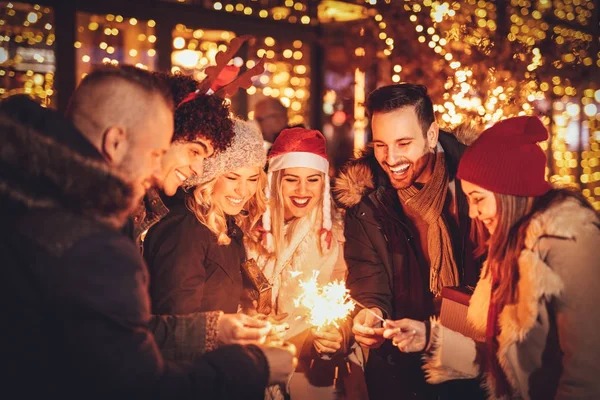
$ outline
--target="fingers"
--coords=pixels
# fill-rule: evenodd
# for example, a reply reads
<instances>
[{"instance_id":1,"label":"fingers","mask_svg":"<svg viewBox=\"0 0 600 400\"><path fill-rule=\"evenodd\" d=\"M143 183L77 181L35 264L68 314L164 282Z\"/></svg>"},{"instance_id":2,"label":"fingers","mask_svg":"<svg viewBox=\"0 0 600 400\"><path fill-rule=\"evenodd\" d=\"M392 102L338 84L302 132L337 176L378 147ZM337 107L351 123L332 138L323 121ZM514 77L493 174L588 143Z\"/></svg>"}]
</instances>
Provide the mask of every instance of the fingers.
<instances>
[{"instance_id":1,"label":"fingers","mask_svg":"<svg viewBox=\"0 0 600 400\"><path fill-rule=\"evenodd\" d=\"M270 327L271 323L266 320L264 320L256 318L242 314L236 314L240 316L239 317L240 322L246 327L253 328L262 328L268 326Z\"/></svg>"},{"instance_id":2,"label":"fingers","mask_svg":"<svg viewBox=\"0 0 600 400\"><path fill-rule=\"evenodd\" d=\"M416 330L412 329L413 330L406 331L401 328L393 328L391 329L385 329L383 333L383 337L387 339L396 338L400 338L397 340L400 340L405 337L412 336L416 335Z\"/></svg>"},{"instance_id":3,"label":"fingers","mask_svg":"<svg viewBox=\"0 0 600 400\"><path fill-rule=\"evenodd\" d=\"M376 332L374 328L358 323L355 322L352 328L353 333L356 335L363 335L372 336L376 334L375 332Z\"/></svg>"},{"instance_id":4,"label":"fingers","mask_svg":"<svg viewBox=\"0 0 600 400\"><path fill-rule=\"evenodd\" d=\"M334 342L326 340L315 340L314 344L317 351L322 354L325 353L334 353L338 351L341 347L341 344L337 342Z\"/></svg>"},{"instance_id":5,"label":"fingers","mask_svg":"<svg viewBox=\"0 0 600 400\"><path fill-rule=\"evenodd\" d=\"M392 338L392 343L396 346L403 342L408 342L412 341L415 337L415 333L413 332L405 332L407 333L402 333Z\"/></svg>"},{"instance_id":6,"label":"fingers","mask_svg":"<svg viewBox=\"0 0 600 400\"><path fill-rule=\"evenodd\" d=\"M312 333L316 338L329 341L336 342L341 342L342 338L341 334L335 329L335 327L333 331L325 331L317 330L313 328Z\"/></svg>"}]
</instances>

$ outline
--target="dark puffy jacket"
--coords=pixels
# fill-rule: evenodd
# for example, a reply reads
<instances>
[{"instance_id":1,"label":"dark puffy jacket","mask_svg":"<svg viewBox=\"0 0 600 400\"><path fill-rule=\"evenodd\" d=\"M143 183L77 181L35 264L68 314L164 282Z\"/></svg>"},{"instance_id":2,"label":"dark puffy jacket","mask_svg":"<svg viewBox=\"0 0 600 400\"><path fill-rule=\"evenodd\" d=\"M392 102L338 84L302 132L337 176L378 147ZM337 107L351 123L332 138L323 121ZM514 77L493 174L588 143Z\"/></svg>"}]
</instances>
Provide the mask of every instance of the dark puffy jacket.
<instances>
[{"instance_id":1,"label":"dark puffy jacket","mask_svg":"<svg viewBox=\"0 0 600 400\"><path fill-rule=\"evenodd\" d=\"M148 272L136 246L112 225L108 217L125 216L131 202L131 189L112 173L92 146L68 123L52 111L43 109L26 98L0 103L0 203L2 210L0 217L0 298L4 306L3 319L7 322L0 331L1 358L8 367L3 375L3 391L19 398L59 397L64 398L127 398L204 399L262 398L268 377L268 367L262 351L256 347L227 346L210 353L193 363L182 365L163 360L147 324L151 314L148 293Z\"/></svg>"},{"instance_id":2,"label":"dark puffy jacket","mask_svg":"<svg viewBox=\"0 0 600 400\"><path fill-rule=\"evenodd\" d=\"M228 313L237 313L243 287L241 272L241 265L246 259L243 243L243 234L229 217L229 233L232 240L229 245L219 245L215 235L194 216L186 207L182 190L171 198L163 197L163 202L171 211L149 230L144 241L144 256L151 275L150 294L153 314L160 314L178 315L219 310Z\"/></svg>"},{"instance_id":3,"label":"dark puffy jacket","mask_svg":"<svg viewBox=\"0 0 600 400\"><path fill-rule=\"evenodd\" d=\"M434 314L433 296L429 290L429 271L419 262L413 238L419 234L410 229L395 191L389 183L387 176L372 153L350 162L344 168L335 185L336 201L346 208L345 225L345 257L348 267L347 285L352 296L367 307L379 307L387 317L394 320L404 318L423 320ZM391 393L398 398L436 398L435 391L426 385L420 366L420 355L401 353L387 341L380 348L371 351L366 369L367 382L371 397L375 399L392 397ZM470 220L468 216L468 203L459 183L455 181L456 198L459 216L459 234L453 237L454 247L460 253L455 255L459 261L458 268L462 284L474 285L478 275L472 255L473 246L470 242ZM444 149L450 180L454 180L460 156L466 147L449 134L440 133L440 143Z\"/></svg>"}]
</instances>

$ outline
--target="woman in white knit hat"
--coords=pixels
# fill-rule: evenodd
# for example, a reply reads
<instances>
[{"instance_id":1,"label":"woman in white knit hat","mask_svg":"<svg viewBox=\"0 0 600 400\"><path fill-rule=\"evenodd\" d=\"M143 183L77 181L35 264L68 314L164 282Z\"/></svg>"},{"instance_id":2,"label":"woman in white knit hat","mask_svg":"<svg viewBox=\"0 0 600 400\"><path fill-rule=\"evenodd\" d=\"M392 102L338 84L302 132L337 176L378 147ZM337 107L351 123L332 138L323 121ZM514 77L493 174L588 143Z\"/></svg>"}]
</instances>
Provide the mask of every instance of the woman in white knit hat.
<instances>
[{"instance_id":1,"label":"woman in white knit hat","mask_svg":"<svg viewBox=\"0 0 600 400\"><path fill-rule=\"evenodd\" d=\"M266 207L264 192L266 177L263 169L266 161L266 157L261 134L253 124L240 120L234 120L233 128L234 136L230 147L205 160L202 174L187 179L183 184L188 193L181 191L169 200L170 213L149 230L144 241L144 254L150 273L150 290L152 313L162 315L188 315L201 312L210 312L217 321L211 325L218 329L207 329L206 338L197 338L206 342L204 352L212 349L219 343L251 343L263 340L271 328L270 324L247 316L235 320L242 324L230 333L242 337L228 337L221 332L221 313L237 313L243 288L241 265L245 260L244 235L252 235ZM167 357L173 359L194 359L199 351L189 346L182 348L167 345L160 347ZM173 354L165 354L165 348L171 348Z\"/></svg>"},{"instance_id":2,"label":"woman in white knit hat","mask_svg":"<svg viewBox=\"0 0 600 400\"><path fill-rule=\"evenodd\" d=\"M285 321L291 326L284 338L295 344L300 351L299 364L287 388L268 389L267 398L283 398L283 390L287 390L292 400L303 399L332 399L341 397L342 376L352 367L346 361L347 349L342 349L345 334L332 325L318 330L312 329L305 319L306 310L296 307L294 301L303 292L300 283L312 279L313 273L318 272L318 284L323 285L336 280L344 280L347 270L343 255L343 221L331 200L325 137L320 132L301 128L291 128L281 132L269 151L267 195L269 202L263 218L263 235L260 241L246 240L248 257L255 259L272 286L272 313L276 315L288 315Z\"/></svg>"}]
</instances>

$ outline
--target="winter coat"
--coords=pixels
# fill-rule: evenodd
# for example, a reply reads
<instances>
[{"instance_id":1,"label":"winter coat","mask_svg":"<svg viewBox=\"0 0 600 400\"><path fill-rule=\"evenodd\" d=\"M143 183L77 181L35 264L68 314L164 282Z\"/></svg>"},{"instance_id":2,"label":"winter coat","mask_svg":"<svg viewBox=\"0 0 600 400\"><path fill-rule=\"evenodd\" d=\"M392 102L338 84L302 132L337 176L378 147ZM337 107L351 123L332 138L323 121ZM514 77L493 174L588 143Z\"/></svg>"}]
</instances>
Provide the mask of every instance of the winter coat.
<instances>
[{"instance_id":1,"label":"winter coat","mask_svg":"<svg viewBox=\"0 0 600 400\"><path fill-rule=\"evenodd\" d=\"M235 225L232 218L228 216L229 234L233 241L228 245L219 245L215 234L199 221L193 213L187 209L183 198L183 194L181 190L176 195L170 198L163 197L163 202L171 211L147 232L144 242L144 256L150 272L150 292L152 313L162 315L182 315L199 312L220 311L227 313L237 312L243 287L241 273L241 265L245 260L245 250L243 244L243 235L241 229Z\"/></svg>"},{"instance_id":2,"label":"winter coat","mask_svg":"<svg viewBox=\"0 0 600 400\"><path fill-rule=\"evenodd\" d=\"M41 108L30 100L0 103L0 203L0 257L2 261L0 290L6 324L0 332L2 347L0 357L8 367L3 374L3 392L22 398L56 397L65 398L167 398L198 399L262 398L268 377L267 362L259 348L235 346L221 348L190 364L180 365L163 359L147 326L150 315L147 270L136 246L118 231L117 224L108 224L109 217L130 209L132 189L110 170L94 147L71 125L53 111Z\"/></svg>"},{"instance_id":3,"label":"winter coat","mask_svg":"<svg viewBox=\"0 0 600 400\"><path fill-rule=\"evenodd\" d=\"M288 385L288 389L291 399L330 399L339 398L335 391L334 378L336 367L338 371L338 391L342 390L341 385L343 379L348 377L347 369L352 368L354 376L362 379L363 354L352 354L351 360L352 364L346 364L346 357L350 350L346 347L340 350L333 360L321 359L314 348L314 338L310 331L311 325L306 318L306 309L295 305L294 300L300 297L303 291L300 283L309 280L318 272L317 284L321 287L332 281L345 281L347 269L343 254L344 241L342 215L338 212L334 212L333 219L331 248L321 254L319 247L320 237L319 233L320 221L317 221L318 212L314 211L299 223L287 246L279 252L278 256L267 255L262 251L257 251L257 244L247 246L247 259L255 259L272 286L274 315L288 313L286 320L290 327L284 339L295 344L300 353L299 364ZM267 399L283 399L283 394L278 390L270 389ZM348 330L341 334L349 336Z\"/></svg>"},{"instance_id":4,"label":"winter coat","mask_svg":"<svg viewBox=\"0 0 600 400\"><path fill-rule=\"evenodd\" d=\"M164 357L171 360L186 360L215 349L218 345L216 333L221 311L209 311L207 312L198 312L182 315L162 315L152 314L149 326ZM147 192L135 213L128 220L123 232L139 246L141 255L143 253L143 240L148 230L166 216L169 212L161 197L166 195L154 188L150 188Z\"/></svg>"},{"instance_id":5,"label":"winter coat","mask_svg":"<svg viewBox=\"0 0 600 400\"><path fill-rule=\"evenodd\" d=\"M418 254L421 250L414 245L414 239L419 234L411 229L400 204L396 190L392 188L386 175L372 153L347 163L335 184L336 200L346 208L345 227L345 257L348 267L347 285L352 296L367 307L379 307L387 318L396 319L407 318L423 320L434 314L433 296L429 290L429 265L423 266L418 260ZM431 388L426 386L420 366L421 362L418 355L401 353L387 341L380 348L370 351L366 369L367 383L372 398L387 398L392 393L401 397L428 398ZM466 148L454 136L440 132L439 143L444 152L450 178L450 189L457 205L459 234L452 237L461 284L475 284L478 273L473 267L475 263L472 257L473 245L470 240L470 223L467 200L455 175L460 157Z\"/></svg>"},{"instance_id":6,"label":"winter coat","mask_svg":"<svg viewBox=\"0 0 600 400\"><path fill-rule=\"evenodd\" d=\"M597 338L597 331L600 326L600 290L600 258L597 253L600 246L600 221L594 212L572 199L566 199L533 218L525 234L525 246L518 259L519 279L517 285L518 303L505 306L498 316L501 332L498 338L498 360L514 392L514 398L533 399L600 399L600 344ZM478 347L473 340L434 323L431 354L427 358L425 368L429 382L437 383L452 379L472 377L480 374ZM485 267L470 302L467 318L479 335L485 336L491 289L491 275ZM486 385L490 390L490 398L494 398L495 383L492 376L486 376Z\"/></svg>"}]
</instances>

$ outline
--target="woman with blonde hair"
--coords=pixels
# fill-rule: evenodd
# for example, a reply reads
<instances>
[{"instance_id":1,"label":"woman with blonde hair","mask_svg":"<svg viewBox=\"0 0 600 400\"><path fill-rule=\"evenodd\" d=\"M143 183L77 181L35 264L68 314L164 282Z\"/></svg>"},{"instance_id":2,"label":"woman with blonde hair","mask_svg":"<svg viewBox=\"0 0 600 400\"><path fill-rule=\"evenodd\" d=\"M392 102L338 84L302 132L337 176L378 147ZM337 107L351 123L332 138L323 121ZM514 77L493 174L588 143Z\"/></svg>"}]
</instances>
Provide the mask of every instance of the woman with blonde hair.
<instances>
[{"instance_id":1,"label":"woman with blonde hair","mask_svg":"<svg viewBox=\"0 0 600 400\"><path fill-rule=\"evenodd\" d=\"M332 399L340 396L340 384L352 366L346 362L347 349L342 349L345 333L333 325L316 330L305 319L306 310L296 306L295 301L302 292L301 282L310 280L316 274L319 285L324 285L335 280L344 280L347 270L343 254L343 221L331 199L325 138L319 131L292 127L281 132L269 151L267 196L269 201L262 225L263 241L247 240L248 258L256 259L265 276L272 285L272 315L287 316L286 321L290 327L284 338L295 344L299 351L299 364L287 388L268 392L268 398L283 398L283 392L287 391L292 400L303 399Z\"/></svg>"},{"instance_id":2,"label":"woman with blonde hair","mask_svg":"<svg viewBox=\"0 0 600 400\"><path fill-rule=\"evenodd\" d=\"M220 343L225 344L235 343L244 344L262 341L271 328L269 323L246 316L237 315L236 320L241 326L229 330L229 336L219 328L231 328L233 324L221 325L222 314L233 315L238 311L243 287L240 265L246 260L243 239L245 235L252 239L257 224L266 207L263 190L267 179L263 170L266 158L260 133L253 124L240 120L234 120L233 128L234 134L232 143L228 148L205 160L202 174L190 177L183 183L189 193L179 191L175 196L164 199L171 212L149 230L144 241L144 254L150 273L150 288L152 313L162 315L185 315L208 311L216 323L207 323L206 344L204 349L174 347L168 357L178 359L192 359L198 356L199 350L208 351Z\"/></svg>"},{"instance_id":3,"label":"woman with blonde hair","mask_svg":"<svg viewBox=\"0 0 600 400\"><path fill-rule=\"evenodd\" d=\"M554 189L544 179L546 160L544 153L537 143L548 139L547 131L539 119L525 116L501 121L486 131L465 151L458 168L458 174L469 201L469 215L485 238L487 259L469 305L467 318L477 333L473 336L485 338L485 343L478 343L444 326L436 320L420 322L408 319L386 322L385 337L391 338L400 351L409 352L424 351L424 368L430 384L454 379L473 378L483 373L485 386L491 398L554 399L577 398L600 399L599 367L600 349L596 333L600 325L599 296L600 259L597 252L600 247L600 220L598 214L580 193L565 189Z\"/></svg>"}]
</instances>

